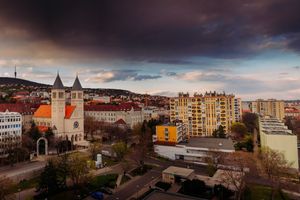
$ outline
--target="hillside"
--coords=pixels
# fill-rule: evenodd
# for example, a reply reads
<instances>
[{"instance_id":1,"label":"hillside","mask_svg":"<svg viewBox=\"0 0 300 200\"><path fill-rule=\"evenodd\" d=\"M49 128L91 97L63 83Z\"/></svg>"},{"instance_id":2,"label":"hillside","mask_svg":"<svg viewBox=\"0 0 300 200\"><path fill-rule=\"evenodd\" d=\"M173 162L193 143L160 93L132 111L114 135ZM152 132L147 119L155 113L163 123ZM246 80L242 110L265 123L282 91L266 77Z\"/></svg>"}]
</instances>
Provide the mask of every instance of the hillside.
<instances>
[{"instance_id":1,"label":"hillside","mask_svg":"<svg viewBox=\"0 0 300 200\"><path fill-rule=\"evenodd\" d=\"M51 85L44 84L26 80L17 78L5 77L0 77L0 86L2 85L3 87L3 84L5 88L9 90L10 87L7 88L7 86L19 86L43 88L51 88ZM93 89L95 88L85 88L83 89L87 92L96 93L104 95L114 95L118 96L120 95L127 96L135 94L130 91L126 90L119 89L101 88ZM71 87L66 87L66 89L70 88Z\"/></svg>"},{"instance_id":2,"label":"hillside","mask_svg":"<svg viewBox=\"0 0 300 200\"><path fill-rule=\"evenodd\" d=\"M49 87L49 85L39 83L35 82L22 79L17 78L5 77L0 77L0 85L21 85L25 86L42 87Z\"/></svg>"}]
</instances>

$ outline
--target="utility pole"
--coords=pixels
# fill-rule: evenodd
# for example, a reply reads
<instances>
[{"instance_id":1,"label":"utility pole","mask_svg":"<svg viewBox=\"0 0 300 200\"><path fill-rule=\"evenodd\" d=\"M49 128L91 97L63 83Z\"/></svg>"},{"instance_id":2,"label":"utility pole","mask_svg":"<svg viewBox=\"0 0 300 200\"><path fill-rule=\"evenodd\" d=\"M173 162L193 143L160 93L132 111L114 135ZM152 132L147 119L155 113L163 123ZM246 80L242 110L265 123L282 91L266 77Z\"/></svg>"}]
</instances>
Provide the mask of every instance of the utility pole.
<instances>
[{"instance_id":1,"label":"utility pole","mask_svg":"<svg viewBox=\"0 0 300 200\"><path fill-rule=\"evenodd\" d=\"M15 70L14 75L16 79L17 77L17 69L15 64Z\"/></svg>"}]
</instances>

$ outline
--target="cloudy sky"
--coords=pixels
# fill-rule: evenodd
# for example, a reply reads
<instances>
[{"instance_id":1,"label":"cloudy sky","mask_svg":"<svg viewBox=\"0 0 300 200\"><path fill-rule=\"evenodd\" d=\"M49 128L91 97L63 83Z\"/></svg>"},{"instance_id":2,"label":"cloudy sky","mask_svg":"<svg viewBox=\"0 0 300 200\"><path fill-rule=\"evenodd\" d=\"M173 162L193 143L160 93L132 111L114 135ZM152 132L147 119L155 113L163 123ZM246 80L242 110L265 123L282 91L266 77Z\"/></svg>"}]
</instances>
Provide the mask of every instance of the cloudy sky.
<instances>
[{"instance_id":1,"label":"cloudy sky","mask_svg":"<svg viewBox=\"0 0 300 200\"><path fill-rule=\"evenodd\" d=\"M79 1L73 0L0 0L0 76L12 76L16 64L19 78L52 84L58 69L65 85L71 85L77 72L84 87L129 89L134 92L175 96L179 91L200 92L213 90L235 94L244 99L266 98L293 99L300 99L300 0L294 0L186 0L83 0Z\"/></svg>"}]
</instances>

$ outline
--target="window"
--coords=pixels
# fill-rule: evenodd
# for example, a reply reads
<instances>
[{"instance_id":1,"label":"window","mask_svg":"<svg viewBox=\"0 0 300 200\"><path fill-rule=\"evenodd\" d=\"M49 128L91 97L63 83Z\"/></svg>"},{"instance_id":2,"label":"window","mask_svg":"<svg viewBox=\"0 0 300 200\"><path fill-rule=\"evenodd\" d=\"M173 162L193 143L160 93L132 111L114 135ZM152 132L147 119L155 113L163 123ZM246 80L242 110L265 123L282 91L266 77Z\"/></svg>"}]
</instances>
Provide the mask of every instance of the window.
<instances>
[{"instance_id":1,"label":"window","mask_svg":"<svg viewBox=\"0 0 300 200\"><path fill-rule=\"evenodd\" d=\"M56 98L56 92L53 92L53 98Z\"/></svg>"},{"instance_id":2,"label":"window","mask_svg":"<svg viewBox=\"0 0 300 200\"><path fill-rule=\"evenodd\" d=\"M76 93L74 93L76 92L72 93L72 98L75 99L76 97Z\"/></svg>"},{"instance_id":3,"label":"window","mask_svg":"<svg viewBox=\"0 0 300 200\"><path fill-rule=\"evenodd\" d=\"M78 98L81 99L82 97L82 93L78 93Z\"/></svg>"},{"instance_id":4,"label":"window","mask_svg":"<svg viewBox=\"0 0 300 200\"><path fill-rule=\"evenodd\" d=\"M64 93L63 92L59 92L59 98L64 98Z\"/></svg>"}]
</instances>

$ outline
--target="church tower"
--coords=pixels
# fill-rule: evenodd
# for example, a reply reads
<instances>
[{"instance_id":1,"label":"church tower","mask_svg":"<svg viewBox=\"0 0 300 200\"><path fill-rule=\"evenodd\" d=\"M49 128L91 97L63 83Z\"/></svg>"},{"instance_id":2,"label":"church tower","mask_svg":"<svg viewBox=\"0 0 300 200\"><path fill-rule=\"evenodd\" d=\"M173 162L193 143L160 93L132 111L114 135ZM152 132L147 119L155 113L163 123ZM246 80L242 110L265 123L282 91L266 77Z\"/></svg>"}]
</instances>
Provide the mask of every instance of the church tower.
<instances>
[{"instance_id":1,"label":"church tower","mask_svg":"<svg viewBox=\"0 0 300 200\"><path fill-rule=\"evenodd\" d=\"M52 88L51 93L51 114L52 126L55 132L55 127L59 136L63 136L60 134L63 134L65 129L65 123L64 125L65 119L65 102L66 104L65 95L65 90L59 74L57 74L57 76Z\"/></svg>"},{"instance_id":2,"label":"church tower","mask_svg":"<svg viewBox=\"0 0 300 200\"><path fill-rule=\"evenodd\" d=\"M84 104L83 89L79 80L78 76L76 76L76 78L72 87L71 94L71 106L76 106L74 113L74 119L76 120L74 123L73 127L74 131L78 132L83 133L84 129ZM80 140L83 139L83 134L81 134L81 136Z\"/></svg>"}]
</instances>

